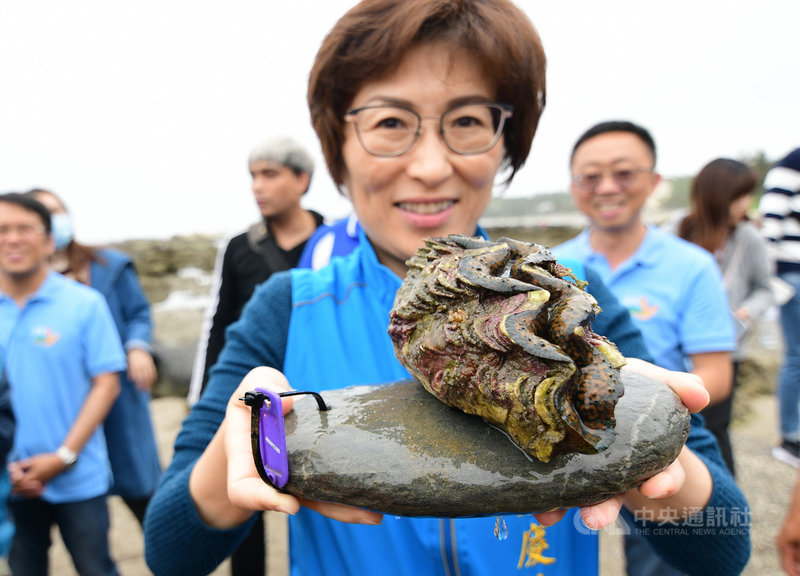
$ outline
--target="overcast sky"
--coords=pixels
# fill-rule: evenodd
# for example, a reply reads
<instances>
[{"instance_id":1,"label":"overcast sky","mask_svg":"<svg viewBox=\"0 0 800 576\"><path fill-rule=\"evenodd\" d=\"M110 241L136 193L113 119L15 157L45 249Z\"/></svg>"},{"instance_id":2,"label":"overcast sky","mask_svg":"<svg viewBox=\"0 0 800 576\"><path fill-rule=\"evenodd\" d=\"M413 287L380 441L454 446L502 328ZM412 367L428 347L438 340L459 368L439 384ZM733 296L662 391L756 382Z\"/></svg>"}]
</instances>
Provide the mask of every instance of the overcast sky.
<instances>
[{"instance_id":1,"label":"overcast sky","mask_svg":"<svg viewBox=\"0 0 800 576\"><path fill-rule=\"evenodd\" d=\"M351 0L137 0L1 0L0 17L0 192L46 186L64 197L74 214L77 239L90 242L196 233L229 233L243 228L258 215L252 199L246 161L250 148L264 137L289 133L310 147L319 165L305 203L331 217L345 214L349 205L340 199L327 175L305 104L307 74L321 40L337 18L355 3ZM652 2L613 0L519 0L541 34L548 58L548 103L527 164L506 194L517 195L564 190L568 179L567 160L572 143L581 132L601 119L628 118L649 127L659 145L659 169L664 176L691 175L716 156L743 156L762 151L774 160L800 144L800 1L774 0L742 3L719 0Z\"/></svg>"}]
</instances>

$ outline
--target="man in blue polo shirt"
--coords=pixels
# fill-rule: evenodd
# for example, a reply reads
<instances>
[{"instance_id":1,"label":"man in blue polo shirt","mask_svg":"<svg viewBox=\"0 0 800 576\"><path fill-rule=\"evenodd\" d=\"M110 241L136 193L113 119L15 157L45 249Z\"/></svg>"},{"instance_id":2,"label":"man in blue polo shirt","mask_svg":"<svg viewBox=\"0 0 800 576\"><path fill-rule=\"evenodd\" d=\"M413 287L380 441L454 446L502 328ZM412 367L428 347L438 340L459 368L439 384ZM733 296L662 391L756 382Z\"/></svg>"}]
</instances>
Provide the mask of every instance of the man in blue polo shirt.
<instances>
[{"instance_id":1,"label":"man in blue polo shirt","mask_svg":"<svg viewBox=\"0 0 800 576\"><path fill-rule=\"evenodd\" d=\"M0 347L17 423L9 470L12 492L9 507L17 527L8 560L13 574L47 574L51 526L56 523L79 574L118 574L108 548L109 519L105 497L111 483L110 468L101 425L119 392L119 371L126 369L126 358L107 305L101 294L51 271L47 261L53 250L49 210L31 197L15 194L0 195Z\"/></svg>"},{"instance_id":2,"label":"man in blue polo shirt","mask_svg":"<svg viewBox=\"0 0 800 576\"><path fill-rule=\"evenodd\" d=\"M732 385L732 364L729 353L735 348L734 331L720 274L713 257L701 248L646 224L641 216L645 203L661 180L655 170L656 154L655 144L647 129L627 121L612 121L598 124L585 132L573 147L571 159L571 194L576 207L588 217L591 224L576 237L552 250L557 257L577 259L598 272L604 282L631 314L657 364L670 370L690 371L702 377L713 405L729 396ZM661 562L643 538L637 538L635 533L625 539L629 576L673 575L680 573Z\"/></svg>"}]
</instances>

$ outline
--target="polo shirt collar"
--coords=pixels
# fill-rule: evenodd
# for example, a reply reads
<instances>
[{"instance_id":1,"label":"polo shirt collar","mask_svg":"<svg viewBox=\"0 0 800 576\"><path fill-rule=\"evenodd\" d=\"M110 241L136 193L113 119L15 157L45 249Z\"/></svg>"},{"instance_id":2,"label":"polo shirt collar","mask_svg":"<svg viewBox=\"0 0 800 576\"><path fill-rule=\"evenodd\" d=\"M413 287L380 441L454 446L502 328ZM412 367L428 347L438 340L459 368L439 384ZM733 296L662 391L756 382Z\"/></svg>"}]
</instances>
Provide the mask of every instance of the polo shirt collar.
<instances>
[{"instance_id":1,"label":"polo shirt collar","mask_svg":"<svg viewBox=\"0 0 800 576\"><path fill-rule=\"evenodd\" d=\"M62 275L50 269L44 281L36 292L26 301L31 302L37 300L50 298L51 296L57 292L65 279ZM0 299L10 299L10 297L4 292L0 291Z\"/></svg>"},{"instance_id":2,"label":"polo shirt collar","mask_svg":"<svg viewBox=\"0 0 800 576\"><path fill-rule=\"evenodd\" d=\"M658 264L661 243L660 239L664 232L653 226L647 225L645 235L640 245L632 257L616 270L615 274L627 269L633 268L638 266L653 267ZM578 246L581 253L579 257L590 265L597 265L600 260L606 268L608 266L606 258L602 253L594 251L590 242L591 227L586 227L577 235Z\"/></svg>"},{"instance_id":3,"label":"polo shirt collar","mask_svg":"<svg viewBox=\"0 0 800 576\"><path fill-rule=\"evenodd\" d=\"M657 265L660 259L661 245L661 239L665 233L656 227L648 225L646 233L641 244L631 260L643 266L652 267Z\"/></svg>"}]
</instances>

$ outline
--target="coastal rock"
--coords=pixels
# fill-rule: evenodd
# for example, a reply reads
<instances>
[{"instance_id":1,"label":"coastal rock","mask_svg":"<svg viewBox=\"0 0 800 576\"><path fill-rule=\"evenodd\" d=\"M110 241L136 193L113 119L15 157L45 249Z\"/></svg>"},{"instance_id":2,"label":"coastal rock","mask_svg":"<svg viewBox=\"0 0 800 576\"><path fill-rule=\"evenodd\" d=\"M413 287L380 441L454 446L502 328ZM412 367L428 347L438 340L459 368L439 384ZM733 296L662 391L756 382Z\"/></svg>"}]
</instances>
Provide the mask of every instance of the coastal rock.
<instances>
[{"instance_id":1,"label":"coastal rock","mask_svg":"<svg viewBox=\"0 0 800 576\"><path fill-rule=\"evenodd\" d=\"M621 372L626 391L616 407L616 437L607 448L596 454L562 453L545 464L526 455L504 433L479 418L449 407L430 395L417 381L405 381L378 386L356 386L322 393L331 410L320 413L313 398L300 396L285 421L290 480L283 490L299 497L346 504L402 516L458 517L535 512L593 504L633 487L664 468L676 458L689 433L689 414L676 395L663 383L626 371Z\"/></svg>"}]
</instances>

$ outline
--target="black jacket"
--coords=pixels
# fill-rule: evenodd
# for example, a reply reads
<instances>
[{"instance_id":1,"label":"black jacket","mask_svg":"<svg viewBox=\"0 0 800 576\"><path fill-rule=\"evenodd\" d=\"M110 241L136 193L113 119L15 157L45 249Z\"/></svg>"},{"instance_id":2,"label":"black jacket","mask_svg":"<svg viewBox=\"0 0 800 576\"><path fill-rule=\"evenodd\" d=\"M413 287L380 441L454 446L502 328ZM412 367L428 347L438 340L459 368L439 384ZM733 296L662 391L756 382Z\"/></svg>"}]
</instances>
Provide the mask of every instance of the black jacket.
<instances>
[{"instance_id":1,"label":"black jacket","mask_svg":"<svg viewBox=\"0 0 800 576\"><path fill-rule=\"evenodd\" d=\"M5 373L0 367L0 464L5 465L8 455L12 449L15 426L15 419L11 403L10 390L7 378L5 377Z\"/></svg>"},{"instance_id":2,"label":"black jacket","mask_svg":"<svg viewBox=\"0 0 800 576\"><path fill-rule=\"evenodd\" d=\"M232 238L224 248L224 255L220 271L218 297L209 333L205 354L204 372L202 381L204 389L209 377L209 371L216 361L224 345L225 329L231 324L238 320L245 305L258 285L268 279L274 273L296 267L305 246L306 241L287 251L281 249L275 242L264 222L257 222L245 232ZM314 216L317 228L323 223L323 216L313 211L308 211Z\"/></svg>"}]
</instances>

